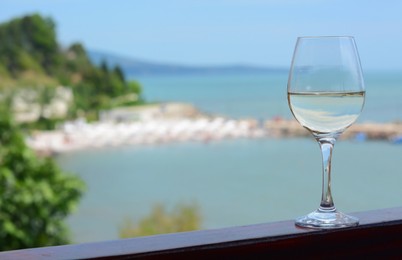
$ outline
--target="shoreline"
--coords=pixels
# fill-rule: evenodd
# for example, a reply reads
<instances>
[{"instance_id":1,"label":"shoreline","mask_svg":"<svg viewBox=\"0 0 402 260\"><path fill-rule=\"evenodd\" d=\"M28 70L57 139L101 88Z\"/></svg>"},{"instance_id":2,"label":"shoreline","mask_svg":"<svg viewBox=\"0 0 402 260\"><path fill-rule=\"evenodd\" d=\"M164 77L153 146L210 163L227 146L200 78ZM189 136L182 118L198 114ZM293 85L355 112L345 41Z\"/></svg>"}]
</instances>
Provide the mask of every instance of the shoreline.
<instances>
[{"instance_id":1,"label":"shoreline","mask_svg":"<svg viewBox=\"0 0 402 260\"><path fill-rule=\"evenodd\" d=\"M340 135L339 139L357 139L361 141L370 140L395 141L393 140L402 137L402 123L398 122L381 123L371 122L366 122L362 123L355 123L345 130L345 132ZM296 137L311 136L311 133L306 129L301 126L295 119L287 120L279 119L281 120L270 120L266 121L265 126L268 131L275 137L281 138L288 137Z\"/></svg>"},{"instance_id":2,"label":"shoreline","mask_svg":"<svg viewBox=\"0 0 402 260\"><path fill-rule=\"evenodd\" d=\"M64 123L58 130L48 131L37 131L26 139L28 146L41 155L47 156L62 153L88 149L95 149L111 147L159 144L191 141L208 142L226 139L245 138L275 138L298 137L310 137L311 133L300 125L295 119L289 120L278 117L262 122L255 119L232 119L219 116L211 116L203 114L191 105L178 103L164 103L126 109L121 108L103 113L103 120L93 123L88 123L82 119ZM402 136L402 123L361 123L352 125L339 138L344 139L354 139L358 141L373 140L383 140L397 142L398 137Z\"/></svg>"},{"instance_id":3,"label":"shoreline","mask_svg":"<svg viewBox=\"0 0 402 260\"><path fill-rule=\"evenodd\" d=\"M202 117L196 119L152 120L126 123L104 122L99 122L90 124L83 122L69 123L59 130L38 132L27 138L27 144L39 154L50 155L86 149L97 148L116 147L126 145L145 145L192 141L206 142L232 138L260 138L266 136L264 129L256 126L257 124L256 120L233 120L220 117L212 118Z\"/></svg>"}]
</instances>

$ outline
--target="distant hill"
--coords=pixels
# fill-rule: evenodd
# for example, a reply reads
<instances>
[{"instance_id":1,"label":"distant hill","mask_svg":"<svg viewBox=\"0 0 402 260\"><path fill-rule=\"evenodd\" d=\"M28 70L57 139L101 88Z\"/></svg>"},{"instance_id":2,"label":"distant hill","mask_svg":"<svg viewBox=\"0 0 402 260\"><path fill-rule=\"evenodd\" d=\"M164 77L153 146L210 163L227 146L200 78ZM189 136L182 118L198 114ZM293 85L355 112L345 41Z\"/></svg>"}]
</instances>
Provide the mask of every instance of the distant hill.
<instances>
[{"instance_id":1,"label":"distant hill","mask_svg":"<svg viewBox=\"0 0 402 260\"><path fill-rule=\"evenodd\" d=\"M119 65L127 76L149 75L169 75L192 74L235 74L258 73L268 73L285 72L288 70L284 68L268 67L263 67L244 65L233 65L211 66L190 66L175 64L170 64L151 62L122 56L105 52L90 50L86 50L91 61L96 64L100 64L104 61L106 61L108 65L112 66Z\"/></svg>"}]
</instances>

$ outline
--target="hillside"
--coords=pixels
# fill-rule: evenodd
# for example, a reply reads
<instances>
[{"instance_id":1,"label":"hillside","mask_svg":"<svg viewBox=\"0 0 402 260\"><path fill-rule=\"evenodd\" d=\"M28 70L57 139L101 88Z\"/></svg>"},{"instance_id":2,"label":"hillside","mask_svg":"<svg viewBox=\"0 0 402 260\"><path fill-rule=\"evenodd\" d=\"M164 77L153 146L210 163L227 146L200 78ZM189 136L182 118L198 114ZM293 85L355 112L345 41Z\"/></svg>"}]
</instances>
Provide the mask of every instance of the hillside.
<instances>
[{"instance_id":1,"label":"hillside","mask_svg":"<svg viewBox=\"0 0 402 260\"><path fill-rule=\"evenodd\" d=\"M101 64L102 61L106 61L109 64L114 65L119 64L126 75L132 76L149 75L168 75L173 74L177 75L198 74L227 74L231 73L234 74L257 73L268 73L285 72L288 70L284 68L267 67L263 67L244 65L199 66L193 66L152 62L132 58L122 57L124 56L99 51L89 50L88 53L90 60L96 64Z\"/></svg>"},{"instance_id":2,"label":"hillside","mask_svg":"<svg viewBox=\"0 0 402 260\"><path fill-rule=\"evenodd\" d=\"M136 96L127 104L135 104L141 102L140 93L141 89L138 83L127 81L124 72L116 63L112 66L106 63L94 64L89 58L86 50L82 44L75 43L66 48L62 48L56 38L56 25L52 19L43 17L37 13L14 19L8 22L0 24L0 88L2 95L13 100L9 101L15 108L15 97L30 110L29 103L41 106L39 117L46 118L45 105L51 103L55 95L56 87L61 86L69 88L73 94L74 98L69 108L68 117L75 117L83 114L95 120L100 109L107 109L120 104L113 102L117 99L122 101L121 96Z\"/></svg>"}]
</instances>

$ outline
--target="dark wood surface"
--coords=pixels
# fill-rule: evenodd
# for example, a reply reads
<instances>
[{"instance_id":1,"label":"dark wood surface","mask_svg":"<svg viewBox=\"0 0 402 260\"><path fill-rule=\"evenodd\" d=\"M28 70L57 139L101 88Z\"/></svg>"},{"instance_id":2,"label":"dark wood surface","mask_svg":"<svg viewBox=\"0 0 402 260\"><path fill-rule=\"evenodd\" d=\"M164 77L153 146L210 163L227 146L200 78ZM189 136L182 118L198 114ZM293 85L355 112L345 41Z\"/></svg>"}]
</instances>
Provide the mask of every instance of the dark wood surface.
<instances>
[{"instance_id":1,"label":"dark wood surface","mask_svg":"<svg viewBox=\"0 0 402 260\"><path fill-rule=\"evenodd\" d=\"M220 229L196 231L110 241L28 249L4 252L0 252L0 259L86 259L90 258L107 259L129 259L138 257L152 259L195 259L216 258L225 259L242 258L247 259L275 257L322 258L359 257L363 256L372 257L402 257L402 208L392 208L371 211L354 213L360 220L360 225L352 228L329 230L317 230L295 228L293 220Z\"/></svg>"}]
</instances>

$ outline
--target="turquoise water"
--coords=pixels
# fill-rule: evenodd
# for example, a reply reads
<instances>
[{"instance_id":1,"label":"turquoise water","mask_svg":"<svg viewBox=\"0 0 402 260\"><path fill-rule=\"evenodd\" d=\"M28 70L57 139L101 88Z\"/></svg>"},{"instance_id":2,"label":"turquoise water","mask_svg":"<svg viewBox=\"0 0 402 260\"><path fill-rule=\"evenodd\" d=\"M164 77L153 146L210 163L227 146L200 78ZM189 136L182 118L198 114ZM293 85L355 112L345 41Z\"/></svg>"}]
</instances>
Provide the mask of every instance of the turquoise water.
<instances>
[{"instance_id":1,"label":"turquoise water","mask_svg":"<svg viewBox=\"0 0 402 260\"><path fill-rule=\"evenodd\" d=\"M208 113L225 115L234 118L250 117L257 118L270 118L277 115L291 116L287 106L286 93L287 75L281 73L268 75L259 74L253 75L223 75L201 76L176 76L140 78L139 80L144 88L144 95L147 101L179 101L191 103L204 112Z\"/></svg>"},{"instance_id":2,"label":"turquoise water","mask_svg":"<svg viewBox=\"0 0 402 260\"><path fill-rule=\"evenodd\" d=\"M147 101L180 101L193 103L202 111L214 114L220 114L236 118L249 117L261 119L268 119L278 115L287 118L292 118L287 103L286 88L288 75L284 73L266 75L262 74L250 75L223 75L201 76L181 76L147 77L138 79L144 88L144 95ZM389 121L402 120L402 72L371 72L365 74L366 96L365 107L358 122L369 121L387 122Z\"/></svg>"},{"instance_id":3,"label":"turquoise water","mask_svg":"<svg viewBox=\"0 0 402 260\"><path fill-rule=\"evenodd\" d=\"M68 220L75 242L83 242L118 239L118 228L125 218L138 219L147 214L155 203L161 202L171 207L181 202L196 202L200 207L203 217L203 228L215 228L290 219L313 210L319 205L321 188L321 160L318 146L312 138L280 139L266 139L229 140L201 143L196 142L82 151L61 155L57 159L63 169L80 174L89 187L77 210ZM236 117L252 116L258 118L269 118L276 115L290 118L286 100L286 92L280 84L286 84L286 75L250 76L176 77L146 78L140 79L144 86L147 99L151 101L179 101L192 102L204 111ZM334 149L333 168L333 194L337 207L343 211L349 212L397 206L402 206L402 173L398 165L402 152L402 147L385 142L367 142L339 141ZM387 121L400 119L399 112L402 94L399 88L402 78L380 74L366 77L368 93L363 120Z\"/></svg>"}]
</instances>

